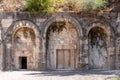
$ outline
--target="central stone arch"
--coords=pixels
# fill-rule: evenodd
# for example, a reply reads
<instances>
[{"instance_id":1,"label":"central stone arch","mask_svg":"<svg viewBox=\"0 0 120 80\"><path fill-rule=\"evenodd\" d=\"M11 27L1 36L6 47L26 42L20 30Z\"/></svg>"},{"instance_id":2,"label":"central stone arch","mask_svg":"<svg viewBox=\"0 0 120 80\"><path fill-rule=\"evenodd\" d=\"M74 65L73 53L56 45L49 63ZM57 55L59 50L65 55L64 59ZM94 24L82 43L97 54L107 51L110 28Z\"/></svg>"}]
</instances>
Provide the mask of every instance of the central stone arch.
<instances>
[{"instance_id":1,"label":"central stone arch","mask_svg":"<svg viewBox=\"0 0 120 80\"><path fill-rule=\"evenodd\" d=\"M46 66L47 66L47 69L57 70L57 69L60 69L61 70L61 69L67 69L67 70L75 70L75 69L80 69L81 64L80 64L80 60L79 60L80 59L81 51L82 51L81 48L82 48L81 42L82 43L82 29L78 21L77 20L69 15L68 14L59 14L47 20L44 24L45 27L44 29L43 36L45 38L45 44L46 44L45 51L46 54L45 55L46 55L46 60L45 61L46 61ZM69 56L72 56L72 53L75 53L75 54L73 54L73 56L75 56L75 57L73 57L74 61L73 61L73 65L72 62L68 62L72 64L71 66L68 66L66 61L66 66L62 66L65 65L64 63L61 62L65 62L65 61L68 59L68 60L70 60ZM63 58L62 60L64 59L65 60L60 62L60 58L59 57L64 55L68 56L68 57ZM75 34L74 38L75 37L75 39L72 39L72 38L68 37L68 35L70 36L73 36L73 34ZM70 44L70 42L67 43L65 41L67 41L68 38L68 41L71 39L71 42L72 44ZM67 45L70 44L69 46L65 46L65 43ZM70 48L70 45L75 46ZM54 32L54 30L57 30L58 32ZM56 42L56 43L52 43L51 41ZM52 50L50 50L50 48L53 48L53 51ZM54 29L55 27L57 27L57 29ZM74 44L75 41L75 45L71 45ZM71 55L68 54L67 53L70 53ZM50 54L54 54L54 55L50 55ZM50 40L48 40L48 37ZM53 62L52 65L51 62ZM64 33L65 35L62 34ZM69 35L68 33L70 33ZM51 37L49 37L51 35ZM54 35L56 35L56 37ZM72 42L72 40L74 41ZM60 37L60 36L62 36ZM54 38L52 39L52 38ZM58 40L58 39L60 39ZM65 39L63 40L63 39ZM71 27L70 27L71 26ZM73 30L72 29L73 29ZM51 30L51 31L50 30ZM60 31L60 32L59 31ZM73 33L73 34L72 33ZM58 35L58 36L57 35ZM66 36L66 37L65 36ZM54 40L54 41L53 41ZM59 43L59 44L58 44ZM51 44L51 45L50 45ZM64 44L64 45L63 44ZM53 46L52 45L53 45ZM51 46L52 46L52 47ZM72 52L73 51L73 52ZM50 57L51 56L51 57ZM53 58L53 59L52 58Z\"/></svg>"}]
</instances>

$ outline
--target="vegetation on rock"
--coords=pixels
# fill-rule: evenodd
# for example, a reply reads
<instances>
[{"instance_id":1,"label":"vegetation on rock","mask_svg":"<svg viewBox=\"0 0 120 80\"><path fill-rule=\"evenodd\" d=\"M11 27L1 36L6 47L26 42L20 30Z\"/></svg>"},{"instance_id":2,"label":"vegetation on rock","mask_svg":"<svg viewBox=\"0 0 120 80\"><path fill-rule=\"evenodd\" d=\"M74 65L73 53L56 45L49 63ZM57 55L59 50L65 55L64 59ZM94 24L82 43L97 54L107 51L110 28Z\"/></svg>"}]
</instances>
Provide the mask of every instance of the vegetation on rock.
<instances>
[{"instance_id":1,"label":"vegetation on rock","mask_svg":"<svg viewBox=\"0 0 120 80\"><path fill-rule=\"evenodd\" d=\"M68 2L70 5L70 9L74 9L72 10L77 11L83 10L81 11L85 10L83 11L97 10L101 10L105 8L106 6L106 2L107 4L106 0L68 0Z\"/></svg>"},{"instance_id":2,"label":"vegetation on rock","mask_svg":"<svg viewBox=\"0 0 120 80\"><path fill-rule=\"evenodd\" d=\"M62 5L63 1L64 0L26 0L26 7L28 11L33 12L53 12L57 10L59 7L61 3Z\"/></svg>"},{"instance_id":3,"label":"vegetation on rock","mask_svg":"<svg viewBox=\"0 0 120 80\"><path fill-rule=\"evenodd\" d=\"M75 12L78 11L76 12L87 11L96 11L94 10L99 11L105 9L105 10L107 9L111 9L107 11L110 11L112 9L117 9L115 8L119 9L119 5L120 1L118 0L0 0L0 11L8 11L6 12L10 11L9 12L21 11L36 12L52 12L59 11L57 12L64 11L71 11Z\"/></svg>"}]
</instances>

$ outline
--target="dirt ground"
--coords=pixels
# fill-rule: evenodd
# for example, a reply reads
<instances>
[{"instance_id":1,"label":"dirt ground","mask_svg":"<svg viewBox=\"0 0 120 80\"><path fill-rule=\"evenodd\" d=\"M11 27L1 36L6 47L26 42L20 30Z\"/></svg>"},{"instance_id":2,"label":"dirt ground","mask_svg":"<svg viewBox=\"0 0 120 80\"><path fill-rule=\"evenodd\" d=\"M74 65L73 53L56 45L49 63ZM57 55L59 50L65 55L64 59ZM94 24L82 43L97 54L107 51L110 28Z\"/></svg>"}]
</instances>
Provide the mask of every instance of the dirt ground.
<instances>
[{"instance_id":1,"label":"dirt ground","mask_svg":"<svg viewBox=\"0 0 120 80\"><path fill-rule=\"evenodd\" d=\"M112 70L114 71L8 71L0 72L0 80L120 80L119 75L120 75L120 71L116 70Z\"/></svg>"}]
</instances>

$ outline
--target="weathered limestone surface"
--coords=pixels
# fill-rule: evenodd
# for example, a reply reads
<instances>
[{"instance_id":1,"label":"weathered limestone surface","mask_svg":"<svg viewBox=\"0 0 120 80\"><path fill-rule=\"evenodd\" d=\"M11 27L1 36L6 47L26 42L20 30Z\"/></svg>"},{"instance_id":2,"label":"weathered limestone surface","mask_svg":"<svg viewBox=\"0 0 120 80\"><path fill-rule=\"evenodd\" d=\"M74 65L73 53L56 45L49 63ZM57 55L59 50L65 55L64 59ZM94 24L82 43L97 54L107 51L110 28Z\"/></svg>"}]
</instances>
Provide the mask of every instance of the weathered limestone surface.
<instances>
[{"instance_id":1,"label":"weathered limestone surface","mask_svg":"<svg viewBox=\"0 0 120 80\"><path fill-rule=\"evenodd\" d=\"M21 64L19 60L20 60L20 57L23 57L21 56L26 57L27 57L27 61L28 69L36 69L38 65L37 66L38 61L37 63L38 56L36 52L36 45L39 45L35 43L36 37L34 31L26 27L22 27L24 28L21 28L15 33L13 37L14 37L13 44L14 42L13 46L14 50L13 51L14 56L13 56L15 64L14 65L15 69L20 69L21 68Z\"/></svg>"},{"instance_id":2,"label":"weathered limestone surface","mask_svg":"<svg viewBox=\"0 0 120 80\"><path fill-rule=\"evenodd\" d=\"M104 31L105 30L103 30L100 28L96 28L98 27L91 29L91 31L89 33L89 61L90 67L89 65L90 68L99 69L106 69L107 67L107 49L106 46L107 48L106 43L107 40L106 39L107 37Z\"/></svg>"},{"instance_id":3,"label":"weathered limestone surface","mask_svg":"<svg viewBox=\"0 0 120 80\"><path fill-rule=\"evenodd\" d=\"M61 13L55 13L51 15L49 14L42 15L18 12L14 13L8 12L1 12L0 15L0 69L3 70L17 70L22 69L21 65L22 67L25 61L21 62L20 56L21 57L26 57L27 61L26 65L28 70L44 70L49 69L56 70L60 69L61 70L65 69L74 70L101 69L103 70L108 69L120 69L120 13L118 12L104 13L93 14L89 14L85 13L85 14ZM60 23L65 23L61 27ZM54 27L57 26L57 29Z\"/></svg>"},{"instance_id":4,"label":"weathered limestone surface","mask_svg":"<svg viewBox=\"0 0 120 80\"><path fill-rule=\"evenodd\" d=\"M72 69L74 70L76 63L75 63L77 59L74 57L76 56L75 51L76 51L78 46L77 45L77 41L78 41L77 37L77 33L75 29L71 24L67 23L57 23L53 25L55 27L52 27L52 24L50 27L48 30L49 30L47 38L48 45L47 45L48 47L47 52L48 56L47 54L48 62L48 68L51 69ZM57 28L57 24L60 25L58 24L62 24L61 27L62 28ZM55 32L54 29L52 28L56 27Z\"/></svg>"}]
</instances>

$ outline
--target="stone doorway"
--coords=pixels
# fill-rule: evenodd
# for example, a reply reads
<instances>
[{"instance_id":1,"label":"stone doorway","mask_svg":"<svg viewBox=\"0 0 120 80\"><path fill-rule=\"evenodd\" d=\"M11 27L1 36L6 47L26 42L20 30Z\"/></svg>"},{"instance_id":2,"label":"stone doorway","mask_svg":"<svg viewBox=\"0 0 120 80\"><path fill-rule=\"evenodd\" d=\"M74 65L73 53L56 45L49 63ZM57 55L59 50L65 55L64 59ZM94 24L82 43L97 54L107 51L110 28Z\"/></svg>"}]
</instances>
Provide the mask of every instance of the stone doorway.
<instances>
[{"instance_id":1,"label":"stone doorway","mask_svg":"<svg viewBox=\"0 0 120 80\"><path fill-rule=\"evenodd\" d=\"M76 60L77 60L76 56L77 44L78 40L77 33L76 29L73 26L73 25L67 22L54 22L54 24L53 22L49 28L48 27L47 36L47 46L46 44L47 50L47 68L51 70L59 70L57 69L62 70L74 70L76 67Z\"/></svg>"},{"instance_id":2,"label":"stone doorway","mask_svg":"<svg viewBox=\"0 0 120 80\"><path fill-rule=\"evenodd\" d=\"M107 68L107 41L106 43L107 39L107 36L104 29L103 29L99 27L96 27L92 28L89 32L88 39L89 37L89 69L101 69L102 70Z\"/></svg>"},{"instance_id":3,"label":"stone doorway","mask_svg":"<svg viewBox=\"0 0 120 80\"><path fill-rule=\"evenodd\" d=\"M27 57L19 57L19 61L20 69L27 69Z\"/></svg>"},{"instance_id":4,"label":"stone doorway","mask_svg":"<svg viewBox=\"0 0 120 80\"><path fill-rule=\"evenodd\" d=\"M57 69L61 69L59 70L63 69L64 70L65 69L70 70L74 70L75 66L75 50L65 49L58 49L57 52Z\"/></svg>"}]
</instances>

